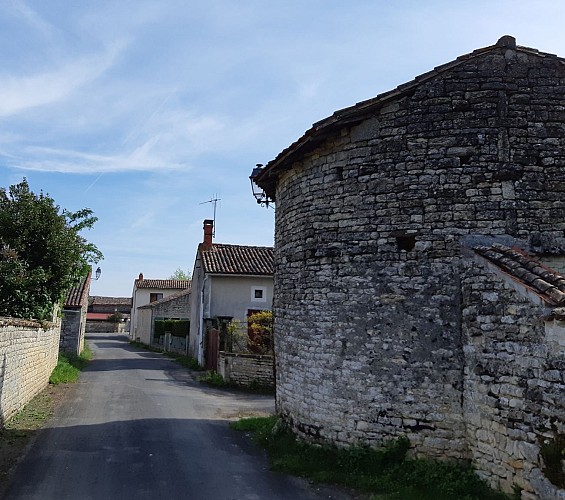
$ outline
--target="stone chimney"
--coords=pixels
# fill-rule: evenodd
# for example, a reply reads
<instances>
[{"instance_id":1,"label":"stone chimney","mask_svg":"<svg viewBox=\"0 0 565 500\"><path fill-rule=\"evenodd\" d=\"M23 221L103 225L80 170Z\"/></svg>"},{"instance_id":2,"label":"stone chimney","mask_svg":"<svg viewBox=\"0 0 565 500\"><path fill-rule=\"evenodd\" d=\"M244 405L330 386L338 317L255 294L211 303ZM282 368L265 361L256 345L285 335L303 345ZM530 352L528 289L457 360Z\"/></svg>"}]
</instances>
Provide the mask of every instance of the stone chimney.
<instances>
[{"instance_id":1,"label":"stone chimney","mask_svg":"<svg viewBox=\"0 0 565 500\"><path fill-rule=\"evenodd\" d=\"M211 247L213 240L213 236L214 222L213 220L205 219L203 225L204 233L204 237L203 241L204 247L208 248Z\"/></svg>"},{"instance_id":2,"label":"stone chimney","mask_svg":"<svg viewBox=\"0 0 565 500\"><path fill-rule=\"evenodd\" d=\"M140 273L139 276L140 277L137 279L142 280L144 279L143 274L144 273Z\"/></svg>"}]
</instances>

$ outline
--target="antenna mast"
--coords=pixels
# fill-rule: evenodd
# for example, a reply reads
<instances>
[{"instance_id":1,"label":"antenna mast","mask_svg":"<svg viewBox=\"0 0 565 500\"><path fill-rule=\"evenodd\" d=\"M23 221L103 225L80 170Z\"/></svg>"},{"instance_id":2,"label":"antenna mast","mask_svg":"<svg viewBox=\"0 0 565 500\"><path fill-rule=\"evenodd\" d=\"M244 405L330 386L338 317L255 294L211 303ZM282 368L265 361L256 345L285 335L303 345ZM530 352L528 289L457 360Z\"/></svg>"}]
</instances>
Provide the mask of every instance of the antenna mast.
<instances>
[{"instance_id":1,"label":"antenna mast","mask_svg":"<svg viewBox=\"0 0 565 500\"><path fill-rule=\"evenodd\" d=\"M219 196L218 194L214 194L212 198L209 200L201 203L199 204L213 203L213 220L214 222L213 227L213 231L212 236L215 237L216 223L216 212L217 202L222 200L217 196Z\"/></svg>"}]
</instances>

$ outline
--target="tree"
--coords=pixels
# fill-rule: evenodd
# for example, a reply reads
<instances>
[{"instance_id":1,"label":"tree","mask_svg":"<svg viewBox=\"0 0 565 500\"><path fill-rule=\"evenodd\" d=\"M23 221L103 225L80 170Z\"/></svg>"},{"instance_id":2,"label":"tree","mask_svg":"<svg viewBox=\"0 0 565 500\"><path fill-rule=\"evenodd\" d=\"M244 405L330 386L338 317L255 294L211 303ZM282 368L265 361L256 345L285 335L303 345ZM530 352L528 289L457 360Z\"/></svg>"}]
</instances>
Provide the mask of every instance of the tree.
<instances>
[{"instance_id":1,"label":"tree","mask_svg":"<svg viewBox=\"0 0 565 500\"><path fill-rule=\"evenodd\" d=\"M186 272L179 267L176 270L169 278L169 279L174 280L190 280L191 278L191 273L188 271Z\"/></svg>"},{"instance_id":2,"label":"tree","mask_svg":"<svg viewBox=\"0 0 565 500\"><path fill-rule=\"evenodd\" d=\"M90 209L83 209L76 212L70 212L59 207L52 198L42 192L38 195L31 192L25 178L21 183L10 186L8 190L0 187L0 315L46 320L52 313L53 305L62 299L67 290L85 276L90 269L90 263L97 263L102 259L102 255L95 245L89 243L79 234L82 230L91 228L97 219Z\"/></svg>"},{"instance_id":3,"label":"tree","mask_svg":"<svg viewBox=\"0 0 565 500\"><path fill-rule=\"evenodd\" d=\"M273 315L272 311L266 310L265 310L251 314L248 318L248 324L249 336L248 347L251 352L262 354L271 354L273 351Z\"/></svg>"}]
</instances>

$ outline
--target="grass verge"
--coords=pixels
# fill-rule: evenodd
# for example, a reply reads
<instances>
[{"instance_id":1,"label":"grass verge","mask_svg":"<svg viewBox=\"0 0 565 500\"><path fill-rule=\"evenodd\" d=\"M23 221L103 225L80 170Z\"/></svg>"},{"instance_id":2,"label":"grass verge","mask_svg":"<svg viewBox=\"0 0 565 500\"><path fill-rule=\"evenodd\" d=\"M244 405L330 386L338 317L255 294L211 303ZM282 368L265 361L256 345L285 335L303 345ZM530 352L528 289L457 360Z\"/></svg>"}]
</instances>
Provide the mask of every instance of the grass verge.
<instances>
[{"instance_id":1,"label":"grass verge","mask_svg":"<svg viewBox=\"0 0 565 500\"><path fill-rule=\"evenodd\" d=\"M88 345L86 343L83 351L79 356L61 352L59 353L58 362L49 379L49 383L55 385L63 383L73 383L77 381L81 371L85 368L92 357L92 353Z\"/></svg>"},{"instance_id":2,"label":"grass verge","mask_svg":"<svg viewBox=\"0 0 565 500\"><path fill-rule=\"evenodd\" d=\"M287 429L279 418L275 416L243 419L231 424L233 429L250 432L253 436L254 440L266 448L269 454L273 469L279 471L309 478L317 482L337 484L372 494L371 499L378 500L509 500L512 498L491 489L476 475L471 467L451 463L405 458L410 445L407 438L400 438L387 444L381 448L353 447L345 449L327 445L312 445L299 440Z\"/></svg>"}]
</instances>

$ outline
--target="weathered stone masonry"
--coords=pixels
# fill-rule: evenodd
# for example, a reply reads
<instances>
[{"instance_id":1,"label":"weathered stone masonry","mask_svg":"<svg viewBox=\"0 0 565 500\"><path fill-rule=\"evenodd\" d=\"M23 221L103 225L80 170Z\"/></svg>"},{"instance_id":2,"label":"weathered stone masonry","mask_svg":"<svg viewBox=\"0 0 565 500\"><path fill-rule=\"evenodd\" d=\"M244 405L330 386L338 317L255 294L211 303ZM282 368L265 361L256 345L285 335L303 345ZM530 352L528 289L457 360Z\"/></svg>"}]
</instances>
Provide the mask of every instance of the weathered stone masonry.
<instances>
[{"instance_id":1,"label":"weathered stone masonry","mask_svg":"<svg viewBox=\"0 0 565 500\"><path fill-rule=\"evenodd\" d=\"M59 349L60 329L60 320L45 327L31 321L8 318L0 318L0 423L4 422L18 411L47 385L51 374L57 363Z\"/></svg>"},{"instance_id":2,"label":"weathered stone masonry","mask_svg":"<svg viewBox=\"0 0 565 500\"><path fill-rule=\"evenodd\" d=\"M514 481L526 488L526 497L561 498L540 476L539 439L552 433L550 422L565 426L563 395L563 352L551 353L547 346L539 308L518 295L462 250L467 236L481 236L496 241L511 238L512 244L535 253L565 254L565 60L516 45L512 37L504 37L495 45L461 57L383 95L339 112L320 122L265 167L254 179L276 203L275 344L277 355L277 408L303 436L346 444L361 442L377 443L406 433L418 455L473 459L486 478L508 489Z\"/></svg>"}]
</instances>

